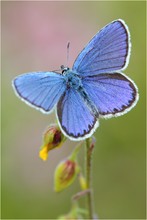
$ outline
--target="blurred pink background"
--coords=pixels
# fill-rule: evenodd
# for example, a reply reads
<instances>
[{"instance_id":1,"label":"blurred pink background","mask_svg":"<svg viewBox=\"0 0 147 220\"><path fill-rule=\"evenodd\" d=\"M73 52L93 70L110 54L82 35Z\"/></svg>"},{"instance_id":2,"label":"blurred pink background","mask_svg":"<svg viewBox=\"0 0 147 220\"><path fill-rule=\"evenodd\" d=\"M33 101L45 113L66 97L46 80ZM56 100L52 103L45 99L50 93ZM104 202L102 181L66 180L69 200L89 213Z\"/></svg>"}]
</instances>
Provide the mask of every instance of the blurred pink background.
<instances>
[{"instance_id":1,"label":"blurred pink background","mask_svg":"<svg viewBox=\"0 0 147 220\"><path fill-rule=\"evenodd\" d=\"M55 114L45 115L21 102L15 95L12 89L11 80L16 76L25 72L38 71L51 71L59 69L61 65L67 65L67 43L70 42L70 46L68 66L71 67L76 57L88 42L103 26L112 21L119 18L124 19L128 25L131 32L132 40L132 53L129 66L125 71L136 83L139 87L140 96L140 100L135 109L125 116L113 120L100 121L100 128L96 131L97 144L94 152L93 169L93 181L95 201L95 209L101 219L143 219L145 215L145 61L145 2L125 1L96 1L90 2L40 1L3 1L2 4L2 219L51 219L56 218L60 215L66 213L70 210L70 199L73 194L79 191L79 185L77 180L72 187L60 194L53 193L53 180L55 168L60 161L69 155L76 143L68 141L60 149L56 149L49 154L49 160L46 162L41 161L38 156L39 148L42 142L42 133L49 124L55 121ZM84 154L84 148L80 156L80 161L84 163L83 152Z\"/></svg>"}]
</instances>

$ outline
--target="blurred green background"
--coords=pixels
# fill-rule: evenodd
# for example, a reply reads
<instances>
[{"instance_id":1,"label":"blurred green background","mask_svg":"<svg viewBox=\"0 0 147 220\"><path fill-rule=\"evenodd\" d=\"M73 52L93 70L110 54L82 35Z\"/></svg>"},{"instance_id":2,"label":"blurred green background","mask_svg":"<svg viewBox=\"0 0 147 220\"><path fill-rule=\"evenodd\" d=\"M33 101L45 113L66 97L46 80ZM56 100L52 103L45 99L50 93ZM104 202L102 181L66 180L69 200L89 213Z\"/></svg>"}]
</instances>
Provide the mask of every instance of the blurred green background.
<instances>
[{"instance_id":1,"label":"blurred green background","mask_svg":"<svg viewBox=\"0 0 147 220\"><path fill-rule=\"evenodd\" d=\"M88 41L104 26L114 20L119 18L124 19L129 27L131 33L132 51L129 66L124 72L135 81L139 88L140 99L136 107L130 112L122 117L114 118L110 120L101 120L100 125L95 134L97 140L93 156L93 170L92 174L95 204L95 210L100 219L145 219L145 138L146 134L145 129L145 77L146 67L145 52L146 28L145 24L146 10L146 3L142 1L111 1L79 2L58 2L8 1L2 3L2 219L54 219L60 215L68 212L71 206L70 201L71 196L80 189L77 180L73 185L64 192L57 194L53 192L53 180L55 168L60 161L69 155L75 145L74 142L67 141L64 146L51 152L48 161L44 162L39 159L38 154L42 139L42 133L47 126L55 120L55 114L45 115L21 102L15 95L12 89L11 80L19 74L27 72L43 70L46 71L59 69L61 64L66 65L67 49L66 51L67 42L70 41L70 55L68 67L71 67L76 57ZM84 162L83 153L85 152L83 148L80 156L82 164Z\"/></svg>"}]
</instances>

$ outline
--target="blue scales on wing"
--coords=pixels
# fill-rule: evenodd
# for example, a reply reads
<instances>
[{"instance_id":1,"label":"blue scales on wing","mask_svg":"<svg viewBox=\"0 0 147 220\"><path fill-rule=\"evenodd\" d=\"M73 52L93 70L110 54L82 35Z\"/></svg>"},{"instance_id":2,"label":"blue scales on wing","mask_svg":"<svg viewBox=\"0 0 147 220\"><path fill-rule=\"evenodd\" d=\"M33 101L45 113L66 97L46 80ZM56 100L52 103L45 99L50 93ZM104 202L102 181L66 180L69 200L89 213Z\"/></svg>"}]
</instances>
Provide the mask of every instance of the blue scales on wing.
<instances>
[{"instance_id":1,"label":"blue scales on wing","mask_svg":"<svg viewBox=\"0 0 147 220\"><path fill-rule=\"evenodd\" d=\"M110 73L104 74L99 74L95 76L91 77L85 77L83 80L83 85L85 89L88 93L90 98L96 106L98 109L99 113L101 117L107 117L118 116L122 114L126 113L133 107L136 102L138 98L137 92L137 88L134 82L127 77L122 74L115 72L112 74L108 74Z\"/></svg>"},{"instance_id":2,"label":"blue scales on wing","mask_svg":"<svg viewBox=\"0 0 147 220\"><path fill-rule=\"evenodd\" d=\"M127 66L130 53L130 35L127 27L123 20L116 20L106 26L96 34L88 44L82 51L77 58L72 68L77 71L81 75L82 79L83 86L88 94L90 99L96 106L101 117L107 117L118 116L123 114L127 112L137 103L138 97L137 87L133 81L119 71L123 69Z\"/></svg>"},{"instance_id":3,"label":"blue scales on wing","mask_svg":"<svg viewBox=\"0 0 147 220\"><path fill-rule=\"evenodd\" d=\"M130 49L130 35L127 27L123 21L121 20L116 20L106 26L97 33L86 46L78 56L74 63L73 68L73 70L75 70L83 76L94 75L98 75L96 74L103 73L112 72L116 70L119 70L126 67L127 65L130 54L129 47Z\"/></svg>"},{"instance_id":4,"label":"blue scales on wing","mask_svg":"<svg viewBox=\"0 0 147 220\"><path fill-rule=\"evenodd\" d=\"M98 126L98 123L97 118L92 115L89 109L86 104L86 103L83 102L83 100L80 95L79 92L71 88L70 88L66 90L66 91L62 96L57 106L57 113L58 119L61 125L61 127L64 133L69 136L74 140L79 140L83 137L85 138L91 136L91 135Z\"/></svg>"},{"instance_id":5,"label":"blue scales on wing","mask_svg":"<svg viewBox=\"0 0 147 220\"><path fill-rule=\"evenodd\" d=\"M28 104L29 104L33 107L37 108L41 110L45 113L49 113L57 103L62 95L65 91L66 87L65 82L63 75L59 74L55 72L33 72L31 73L23 74L13 80L13 85L16 92L21 98L24 101Z\"/></svg>"}]
</instances>

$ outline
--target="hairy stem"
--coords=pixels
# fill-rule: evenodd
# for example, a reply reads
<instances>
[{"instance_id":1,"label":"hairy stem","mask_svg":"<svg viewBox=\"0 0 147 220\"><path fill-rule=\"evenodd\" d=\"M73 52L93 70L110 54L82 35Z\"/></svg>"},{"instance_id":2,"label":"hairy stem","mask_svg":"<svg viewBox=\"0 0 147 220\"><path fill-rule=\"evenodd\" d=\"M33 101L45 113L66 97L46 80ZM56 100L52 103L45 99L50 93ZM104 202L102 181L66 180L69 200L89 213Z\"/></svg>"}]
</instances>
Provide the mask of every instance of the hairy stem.
<instances>
[{"instance_id":1,"label":"hairy stem","mask_svg":"<svg viewBox=\"0 0 147 220\"><path fill-rule=\"evenodd\" d=\"M91 182L91 159L93 146L91 149L91 142L89 137L85 142L86 142L86 175L87 189L91 189L89 191L89 193L87 193L87 202L88 216L86 216L90 219L93 219L93 204L92 197Z\"/></svg>"}]
</instances>

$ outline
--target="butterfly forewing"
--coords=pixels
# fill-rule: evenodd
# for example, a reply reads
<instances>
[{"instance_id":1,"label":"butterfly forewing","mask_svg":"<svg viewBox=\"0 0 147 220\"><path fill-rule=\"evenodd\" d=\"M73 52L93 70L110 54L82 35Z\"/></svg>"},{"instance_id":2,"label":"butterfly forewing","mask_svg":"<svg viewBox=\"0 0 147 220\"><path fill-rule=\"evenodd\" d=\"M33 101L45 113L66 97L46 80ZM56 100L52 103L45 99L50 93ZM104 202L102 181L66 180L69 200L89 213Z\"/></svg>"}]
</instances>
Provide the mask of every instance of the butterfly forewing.
<instances>
[{"instance_id":1,"label":"butterfly forewing","mask_svg":"<svg viewBox=\"0 0 147 220\"><path fill-rule=\"evenodd\" d=\"M13 80L13 85L18 96L19 94L20 98L28 104L29 104L33 107L36 107L41 110L45 113L49 113L52 109L57 103L62 95L65 91L66 87L64 77L60 74L53 72L35 72L31 73L23 74Z\"/></svg>"},{"instance_id":2,"label":"butterfly forewing","mask_svg":"<svg viewBox=\"0 0 147 220\"><path fill-rule=\"evenodd\" d=\"M121 20L116 20L106 26L96 34L88 44L82 51L79 55L74 63L73 68L75 70L81 74L82 76L95 75L102 73L112 72L116 70L120 70L126 67L129 59L130 51L130 35L127 27L123 21Z\"/></svg>"}]
</instances>

